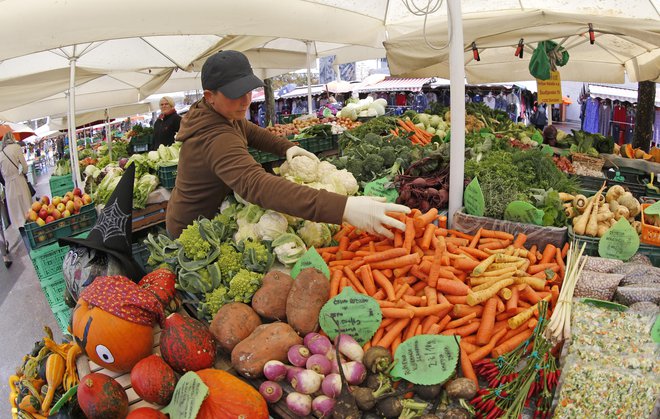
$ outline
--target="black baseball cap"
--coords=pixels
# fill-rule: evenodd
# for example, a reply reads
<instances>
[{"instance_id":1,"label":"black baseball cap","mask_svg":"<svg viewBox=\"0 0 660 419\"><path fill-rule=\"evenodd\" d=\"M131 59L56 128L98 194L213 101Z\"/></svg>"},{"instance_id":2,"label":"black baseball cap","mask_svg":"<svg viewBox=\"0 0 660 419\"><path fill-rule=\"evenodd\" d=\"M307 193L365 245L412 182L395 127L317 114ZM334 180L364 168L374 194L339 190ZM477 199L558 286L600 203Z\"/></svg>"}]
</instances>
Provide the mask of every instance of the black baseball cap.
<instances>
[{"instance_id":1,"label":"black baseball cap","mask_svg":"<svg viewBox=\"0 0 660 419\"><path fill-rule=\"evenodd\" d=\"M201 76L202 86L204 90L218 90L229 98L236 99L257 88L264 86L262 80L255 76L247 58L243 53L236 51L229 50L218 52L208 58L202 67Z\"/></svg>"}]
</instances>

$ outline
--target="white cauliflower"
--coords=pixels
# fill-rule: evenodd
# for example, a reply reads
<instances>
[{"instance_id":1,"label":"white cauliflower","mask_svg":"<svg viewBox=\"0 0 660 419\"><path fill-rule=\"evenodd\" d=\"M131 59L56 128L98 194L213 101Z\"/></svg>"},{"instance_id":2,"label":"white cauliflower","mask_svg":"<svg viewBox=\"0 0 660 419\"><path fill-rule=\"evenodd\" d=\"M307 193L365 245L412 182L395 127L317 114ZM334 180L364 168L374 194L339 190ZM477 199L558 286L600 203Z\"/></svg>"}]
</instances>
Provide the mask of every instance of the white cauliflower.
<instances>
[{"instance_id":1,"label":"white cauliflower","mask_svg":"<svg viewBox=\"0 0 660 419\"><path fill-rule=\"evenodd\" d=\"M330 179L324 181L329 182L334 186L336 191L341 194L346 195L353 195L357 193L359 188L358 183L353 174L345 169L340 170L335 170L331 175Z\"/></svg>"},{"instance_id":2,"label":"white cauliflower","mask_svg":"<svg viewBox=\"0 0 660 419\"><path fill-rule=\"evenodd\" d=\"M295 156L290 162L288 166L287 174L294 177L304 183L313 182L317 180L318 173L317 175L318 162L306 156Z\"/></svg>"}]
</instances>

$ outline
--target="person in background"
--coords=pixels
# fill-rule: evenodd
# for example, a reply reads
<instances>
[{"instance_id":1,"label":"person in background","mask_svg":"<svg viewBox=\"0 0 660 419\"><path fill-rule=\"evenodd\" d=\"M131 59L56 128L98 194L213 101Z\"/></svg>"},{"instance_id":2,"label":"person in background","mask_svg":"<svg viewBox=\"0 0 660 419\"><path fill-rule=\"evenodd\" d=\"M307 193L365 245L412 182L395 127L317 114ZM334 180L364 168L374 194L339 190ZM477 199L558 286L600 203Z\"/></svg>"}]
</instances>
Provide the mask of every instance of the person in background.
<instances>
[{"instance_id":1,"label":"person in background","mask_svg":"<svg viewBox=\"0 0 660 419\"><path fill-rule=\"evenodd\" d=\"M555 147L556 145L557 129L554 125L550 125L546 127L545 127L543 131L543 143Z\"/></svg>"},{"instance_id":2,"label":"person in background","mask_svg":"<svg viewBox=\"0 0 660 419\"><path fill-rule=\"evenodd\" d=\"M548 122L546 108L544 103L537 104L535 112L532 116L531 121L537 129L543 131Z\"/></svg>"},{"instance_id":3,"label":"person in background","mask_svg":"<svg viewBox=\"0 0 660 419\"><path fill-rule=\"evenodd\" d=\"M8 213L6 197L6 191L4 187L4 184L0 184L0 252L2 255L4 264L6 268L10 267L12 263L10 256L10 249L9 243L5 236L5 230L9 228L10 222L8 218Z\"/></svg>"},{"instance_id":4,"label":"person in background","mask_svg":"<svg viewBox=\"0 0 660 419\"><path fill-rule=\"evenodd\" d=\"M168 96L163 96L160 100L159 104L161 112L154 124L154 129L152 145L152 150L157 150L160 145L169 146L173 144L175 140L175 136L180 127L181 117L177 114L174 99Z\"/></svg>"},{"instance_id":5,"label":"person in background","mask_svg":"<svg viewBox=\"0 0 660 419\"><path fill-rule=\"evenodd\" d=\"M22 152L21 148L15 140L11 131L6 131L3 136L0 154L0 172L4 179L9 217L11 221L17 228L23 226L25 222L25 214L30 210L31 204L31 197L26 178L24 174L28 172L28 165Z\"/></svg>"},{"instance_id":6,"label":"person in background","mask_svg":"<svg viewBox=\"0 0 660 419\"><path fill-rule=\"evenodd\" d=\"M177 140L182 142L176 180L166 213L166 229L173 238L178 238L183 229L200 216L213 219L225 197L232 191L247 201L262 207L312 221L339 224L345 221L360 229L390 237L394 235L386 226L405 230L404 223L388 215L387 212L410 213L407 206L383 202L367 196L346 196L298 184L267 172L249 153L248 147L286 157L288 162L301 155L319 161L315 155L284 138L279 137L245 119L246 109L250 106L252 89L263 86L263 81L256 77L246 56L238 51L225 50L210 56L202 67L201 78L204 97L192 105L182 120Z\"/></svg>"}]
</instances>

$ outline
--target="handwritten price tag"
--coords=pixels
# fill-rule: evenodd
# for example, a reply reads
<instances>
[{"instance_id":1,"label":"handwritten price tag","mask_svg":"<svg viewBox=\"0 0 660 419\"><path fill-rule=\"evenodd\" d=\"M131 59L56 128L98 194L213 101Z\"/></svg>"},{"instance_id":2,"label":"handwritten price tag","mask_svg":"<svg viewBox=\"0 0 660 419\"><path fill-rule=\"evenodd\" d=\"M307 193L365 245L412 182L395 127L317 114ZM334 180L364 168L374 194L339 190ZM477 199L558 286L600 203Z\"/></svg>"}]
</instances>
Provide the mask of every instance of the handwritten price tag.
<instances>
[{"instance_id":1,"label":"handwritten price tag","mask_svg":"<svg viewBox=\"0 0 660 419\"><path fill-rule=\"evenodd\" d=\"M654 342L659 343L660 343L660 315L658 315L651 331L651 336Z\"/></svg>"},{"instance_id":2,"label":"handwritten price tag","mask_svg":"<svg viewBox=\"0 0 660 419\"><path fill-rule=\"evenodd\" d=\"M169 414L170 419L184 419L195 418L201 406L209 391L208 388L197 374L193 372L187 372L178 381L170 404L160 411Z\"/></svg>"},{"instance_id":3,"label":"handwritten price tag","mask_svg":"<svg viewBox=\"0 0 660 419\"><path fill-rule=\"evenodd\" d=\"M392 376L405 379L415 384L428 385L443 383L451 377L455 370L458 362L459 346L454 336L431 335L419 335L405 341L398 347L394 357L395 365L391 372Z\"/></svg>"},{"instance_id":4,"label":"handwritten price tag","mask_svg":"<svg viewBox=\"0 0 660 419\"><path fill-rule=\"evenodd\" d=\"M378 304L372 297L357 293L350 287L345 287L340 294L328 301L322 308L319 315L319 323L324 332L332 339L336 337L339 331L344 334L347 334L354 338L360 345L364 345L374 334L380 325L382 320L382 313Z\"/></svg>"},{"instance_id":5,"label":"handwritten price tag","mask_svg":"<svg viewBox=\"0 0 660 419\"><path fill-rule=\"evenodd\" d=\"M395 202L398 197L398 193L396 189L392 186L392 181L386 178L383 178L367 183L364 188L364 196L372 196L385 197L387 201L392 203Z\"/></svg>"},{"instance_id":6,"label":"handwritten price tag","mask_svg":"<svg viewBox=\"0 0 660 419\"><path fill-rule=\"evenodd\" d=\"M625 218L622 218L604 234L600 240L598 250L600 256L613 259L628 260L636 253L639 247L640 243L639 237L636 231Z\"/></svg>"},{"instance_id":7,"label":"handwritten price tag","mask_svg":"<svg viewBox=\"0 0 660 419\"><path fill-rule=\"evenodd\" d=\"M314 268L320 271L329 279L331 274L327 265L321 256L317 252L314 247L311 247L295 264L291 270L291 277L295 279L302 269L309 268L309 267Z\"/></svg>"},{"instance_id":8,"label":"handwritten price tag","mask_svg":"<svg viewBox=\"0 0 660 419\"><path fill-rule=\"evenodd\" d=\"M504 219L509 221L520 222L529 224L542 225L543 221L544 211L539 209L538 209L529 203L522 201L513 201L506 207L504 214Z\"/></svg>"},{"instance_id":9,"label":"handwritten price tag","mask_svg":"<svg viewBox=\"0 0 660 419\"><path fill-rule=\"evenodd\" d=\"M485 204L484 196L477 178L475 177L468 185L465 190L464 195L464 206L466 210L469 215L484 216Z\"/></svg>"}]
</instances>

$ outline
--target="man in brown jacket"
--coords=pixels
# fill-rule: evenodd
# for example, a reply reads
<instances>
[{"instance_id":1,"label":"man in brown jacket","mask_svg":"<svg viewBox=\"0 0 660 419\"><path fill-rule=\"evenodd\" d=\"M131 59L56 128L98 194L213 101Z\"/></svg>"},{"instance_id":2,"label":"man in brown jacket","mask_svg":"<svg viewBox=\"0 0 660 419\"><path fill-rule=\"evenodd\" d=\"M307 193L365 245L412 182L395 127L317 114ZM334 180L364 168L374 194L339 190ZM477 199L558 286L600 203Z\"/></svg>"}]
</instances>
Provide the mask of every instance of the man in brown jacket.
<instances>
[{"instance_id":1,"label":"man in brown jacket","mask_svg":"<svg viewBox=\"0 0 660 419\"><path fill-rule=\"evenodd\" d=\"M386 215L390 211L408 213L410 209L401 205L386 203L367 197L348 197L323 190L317 190L268 173L249 154L248 147L284 156L289 160L296 156L303 155L316 159L315 155L268 131L246 120L245 115L250 104L252 90L264 84L255 76L245 55L236 51L221 51L209 57L203 66L201 76L204 98L192 105L182 120L176 140L183 142L180 152L178 170L175 187L168 205L166 224L168 233L175 238L200 215L211 219L215 215L224 198L233 191L249 202L266 208L313 221L338 224L345 221L359 228L391 237L392 233L384 225L404 230L405 224Z\"/></svg>"}]
</instances>

